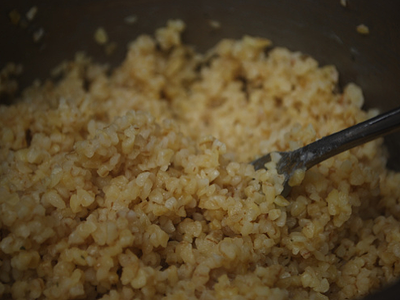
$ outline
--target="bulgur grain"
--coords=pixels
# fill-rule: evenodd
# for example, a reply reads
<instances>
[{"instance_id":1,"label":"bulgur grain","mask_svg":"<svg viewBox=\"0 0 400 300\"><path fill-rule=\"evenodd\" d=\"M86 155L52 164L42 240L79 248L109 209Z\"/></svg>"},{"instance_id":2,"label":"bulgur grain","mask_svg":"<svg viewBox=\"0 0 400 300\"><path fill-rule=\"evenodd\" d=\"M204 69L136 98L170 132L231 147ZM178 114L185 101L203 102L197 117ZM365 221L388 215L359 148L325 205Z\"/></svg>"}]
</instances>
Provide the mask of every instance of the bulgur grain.
<instances>
[{"instance_id":1,"label":"bulgur grain","mask_svg":"<svg viewBox=\"0 0 400 300\"><path fill-rule=\"evenodd\" d=\"M32 36L34 42L39 42L42 38L44 35L44 29L42 28L40 28L34 32Z\"/></svg>"},{"instance_id":2,"label":"bulgur grain","mask_svg":"<svg viewBox=\"0 0 400 300\"><path fill-rule=\"evenodd\" d=\"M255 171L248 162L265 153L294 149L375 115L377 110L362 111L363 97L360 87L349 83L342 93L337 92L338 73L333 66L320 66L310 57L281 48L264 51L271 44L269 40L246 36L239 41L223 40L203 56L181 42L181 33L186 25L179 19L156 31L155 38L145 35L140 36L130 45L125 61L109 76L106 67L95 64L79 53L74 61L62 63L56 71L64 77L58 84L36 84L24 91L22 99L10 106L0 106L0 297L19 299L234 299L346 299L360 297L399 278L400 246L400 174L386 169L386 153L379 139L336 156L305 172L297 172L290 197L280 197L283 179L274 168L280 155L273 155L269 170ZM0 80L0 91L10 89L5 70ZM99 43L105 43L107 39L100 33Z\"/></svg>"},{"instance_id":3,"label":"bulgur grain","mask_svg":"<svg viewBox=\"0 0 400 300\"><path fill-rule=\"evenodd\" d=\"M94 38L97 44L103 45L107 43L108 41L108 35L104 28L102 27L98 27L100 28L97 28L94 34Z\"/></svg>"},{"instance_id":4,"label":"bulgur grain","mask_svg":"<svg viewBox=\"0 0 400 300\"><path fill-rule=\"evenodd\" d=\"M214 29L220 29L221 27L221 26L220 22L219 22L215 20L209 20L209 24L211 28L212 27Z\"/></svg>"},{"instance_id":5,"label":"bulgur grain","mask_svg":"<svg viewBox=\"0 0 400 300\"><path fill-rule=\"evenodd\" d=\"M130 15L124 18L124 22L129 25L133 25L133 24L137 23L138 19L139 18L135 15Z\"/></svg>"},{"instance_id":6,"label":"bulgur grain","mask_svg":"<svg viewBox=\"0 0 400 300\"><path fill-rule=\"evenodd\" d=\"M38 11L38 10L37 6L35 6L31 7L28 11L27 10L26 17L28 21L32 21L35 17Z\"/></svg>"},{"instance_id":7,"label":"bulgur grain","mask_svg":"<svg viewBox=\"0 0 400 300\"><path fill-rule=\"evenodd\" d=\"M364 24L361 24L356 27L357 32L363 35L368 35L370 32L368 27Z\"/></svg>"},{"instance_id":8,"label":"bulgur grain","mask_svg":"<svg viewBox=\"0 0 400 300\"><path fill-rule=\"evenodd\" d=\"M21 19L21 14L17 11L19 10L13 9L14 10L10 11L9 16L10 20L13 25L18 25Z\"/></svg>"}]
</instances>

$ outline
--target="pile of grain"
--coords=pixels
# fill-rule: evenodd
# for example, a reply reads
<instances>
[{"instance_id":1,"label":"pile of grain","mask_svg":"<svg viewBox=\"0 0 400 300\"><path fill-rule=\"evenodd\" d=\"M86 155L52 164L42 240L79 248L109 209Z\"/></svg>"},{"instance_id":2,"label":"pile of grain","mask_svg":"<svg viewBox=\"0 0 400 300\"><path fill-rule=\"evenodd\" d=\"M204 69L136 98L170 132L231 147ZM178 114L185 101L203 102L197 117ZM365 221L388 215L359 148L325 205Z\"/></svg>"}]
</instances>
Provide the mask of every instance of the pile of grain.
<instances>
[{"instance_id":1,"label":"pile of grain","mask_svg":"<svg viewBox=\"0 0 400 300\"><path fill-rule=\"evenodd\" d=\"M75 61L62 64L57 72L64 75L60 82L37 84L24 91L22 99L13 106L0 106L0 297L7 299L130 299L134 298L161 299L266 299L347 299L365 295L400 276L400 174L385 169L386 153L378 140L339 155L320 164L307 172L303 181L286 199L280 196L281 181L275 170L254 170L248 162L269 151L293 149L376 115L377 111L362 112L363 96L359 87L350 83L342 93L337 91L338 73L333 66L320 67L312 58L280 48L271 49L269 40L245 36L241 41L223 40L205 55L198 54L179 40L185 25L180 21L169 21L167 27L156 31L155 38L140 35L131 45L125 61L109 76L106 68L79 54Z\"/></svg>"}]
</instances>

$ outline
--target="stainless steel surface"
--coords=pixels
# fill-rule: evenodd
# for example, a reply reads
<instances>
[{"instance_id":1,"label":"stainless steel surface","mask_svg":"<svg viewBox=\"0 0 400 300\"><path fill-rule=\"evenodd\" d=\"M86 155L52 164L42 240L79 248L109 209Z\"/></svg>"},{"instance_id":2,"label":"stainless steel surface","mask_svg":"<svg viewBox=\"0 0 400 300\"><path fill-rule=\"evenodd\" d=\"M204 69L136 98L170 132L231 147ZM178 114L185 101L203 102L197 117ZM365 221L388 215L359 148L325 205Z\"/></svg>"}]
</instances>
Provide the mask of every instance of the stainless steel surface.
<instances>
[{"instance_id":1,"label":"stainless steel surface","mask_svg":"<svg viewBox=\"0 0 400 300\"><path fill-rule=\"evenodd\" d=\"M200 51L206 50L223 37L239 38L245 34L267 37L273 40L274 44L303 52L314 57L322 64L335 64L340 72L340 85L353 81L362 87L365 94L365 108L377 107L383 112L399 106L400 50L400 20L398 16L400 1L355 0L347 1L347 7L342 7L339 0L201 0L197 1L177 0L66 0L49 1L45 0L0 1L0 69L9 61L23 64L25 72L19 79L21 87L31 84L34 79L39 78L43 80L49 76L51 69L64 59L72 59L76 50L84 51L98 62L110 62L113 67L119 64L123 59L127 43L141 33L151 33L171 18L181 18L187 23L187 30L184 35L185 42L193 45ZM117 42L118 46L113 56L107 56L102 48L93 41L93 33L98 26L105 27L111 40ZM384 139L390 153L388 167L400 170L400 135L392 134ZM25 29L11 24L7 14L15 8L23 15L34 5L38 6L38 13ZM390 289L384 290L381 295L386 299L398 299L400 285L396 285ZM360 35L354 28L364 22L370 29L370 35ZM36 44L32 39L32 34L41 27L45 35ZM138 18L137 24L131 25L124 24L124 17L135 14ZM1 103L10 103L19 97L15 95L1 95ZM212 29L208 24L208 20L218 20L222 25L219 30ZM381 299L379 295L372 295L367 299Z\"/></svg>"},{"instance_id":2,"label":"stainless steel surface","mask_svg":"<svg viewBox=\"0 0 400 300\"><path fill-rule=\"evenodd\" d=\"M291 189L289 182L296 170L307 170L317 164L336 155L352 148L368 142L380 137L385 136L400 129L400 107L360 123L336 133L332 134L296 150L287 152L278 152L281 157L276 164L277 173L284 175L284 188L281 194L287 197ZM256 170L264 168L267 163L271 161L271 153L254 160L252 164Z\"/></svg>"}]
</instances>

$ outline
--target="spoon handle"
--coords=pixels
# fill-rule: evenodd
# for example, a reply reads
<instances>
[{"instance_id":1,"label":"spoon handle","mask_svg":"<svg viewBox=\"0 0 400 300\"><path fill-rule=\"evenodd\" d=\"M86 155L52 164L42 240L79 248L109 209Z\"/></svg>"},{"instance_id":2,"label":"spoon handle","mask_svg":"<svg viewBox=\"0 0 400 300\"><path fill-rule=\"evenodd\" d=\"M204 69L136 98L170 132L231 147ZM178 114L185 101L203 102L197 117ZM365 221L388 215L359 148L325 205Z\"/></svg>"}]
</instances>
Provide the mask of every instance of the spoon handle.
<instances>
[{"instance_id":1,"label":"spoon handle","mask_svg":"<svg viewBox=\"0 0 400 300\"><path fill-rule=\"evenodd\" d=\"M355 147L391 133L400 129L400 106L390 111L338 132L320 139L300 149L293 151L293 153L298 152L296 156L299 157L303 164L307 169L335 155Z\"/></svg>"}]
</instances>

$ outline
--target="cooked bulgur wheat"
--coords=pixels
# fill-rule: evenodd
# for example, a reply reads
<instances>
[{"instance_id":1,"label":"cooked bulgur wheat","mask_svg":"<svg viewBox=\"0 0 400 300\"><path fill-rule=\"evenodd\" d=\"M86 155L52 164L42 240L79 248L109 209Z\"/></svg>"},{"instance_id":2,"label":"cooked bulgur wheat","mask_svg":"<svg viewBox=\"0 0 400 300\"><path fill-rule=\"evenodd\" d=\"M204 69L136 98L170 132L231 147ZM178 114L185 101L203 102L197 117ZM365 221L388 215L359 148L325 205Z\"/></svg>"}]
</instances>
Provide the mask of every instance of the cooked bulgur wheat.
<instances>
[{"instance_id":1,"label":"cooked bulgur wheat","mask_svg":"<svg viewBox=\"0 0 400 300\"><path fill-rule=\"evenodd\" d=\"M0 180L0 297L7 299L145 299L347 299L362 296L396 279L400 272L400 174L386 169L386 153L379 139L331 158L306 172L305 177L286 199L279 195L282 189L281 178L274 169L255 171L248 162L271 151L294 149L376 115L376 110L362 111L363 96L359 86L348 84L341 93L337 89L338 73L334 66L319 67L314 58L282 48L270 48L269 40L246 36L239 40L223 40L203 56L181 42L180 35L184 28L183 21L169 21L166 27L156 31L155 38L145 35L139 36L130 46L125 61L109 76L106 67L95 63L83 55L77 55L75 61L62 64L57 71L64 76L57 84L49 80L26 89L17 104L0 107L1 159Z\"/></svg>"}]
</instances>

